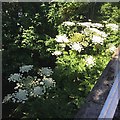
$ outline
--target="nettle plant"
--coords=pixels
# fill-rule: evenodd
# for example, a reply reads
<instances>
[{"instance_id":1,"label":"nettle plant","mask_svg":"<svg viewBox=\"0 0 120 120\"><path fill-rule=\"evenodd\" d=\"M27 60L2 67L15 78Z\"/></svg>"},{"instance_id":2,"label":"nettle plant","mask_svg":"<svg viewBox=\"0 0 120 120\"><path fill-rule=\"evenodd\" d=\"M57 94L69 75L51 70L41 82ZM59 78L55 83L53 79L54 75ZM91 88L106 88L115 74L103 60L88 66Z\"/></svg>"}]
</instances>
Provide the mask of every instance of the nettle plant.
<instances>
[{"instance_id":1,"label":"nettle plant","mask_svg":"<svg viewBox=\"0 0 120 120\"><path fill-rule=\"evenodd\" d=\"M34 71L33 69L33 65L25 65L19 68L19 73L17 73L11 74L9 78L8 79L9 82L15 82L16 84L15 88L14 86L15 92L11 94L9 94L4 98L3 103L11 101L15 103L16 102L20 103L24 103L31 97L37 97L39 98L47 92L48 92L48 89L52 89L50 88L55 87L55 82L51 77L52 73L53 73L52 69L51 69L48 67L43 67L37 72L36 77L33 73L33 75L29 72Z\"/></svg>"}]
</instances>

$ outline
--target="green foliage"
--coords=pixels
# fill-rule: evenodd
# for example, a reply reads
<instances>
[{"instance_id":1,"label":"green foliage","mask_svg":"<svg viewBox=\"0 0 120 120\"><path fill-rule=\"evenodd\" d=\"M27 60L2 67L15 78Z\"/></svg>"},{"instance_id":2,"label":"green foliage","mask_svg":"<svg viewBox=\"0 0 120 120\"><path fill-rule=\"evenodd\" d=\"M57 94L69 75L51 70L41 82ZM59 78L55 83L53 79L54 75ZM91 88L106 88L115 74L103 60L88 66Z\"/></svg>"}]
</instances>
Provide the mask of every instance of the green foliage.
<instances>
[{"instance_id":1,"label":"green foliage","mask_svg":"<svg viewBox=\"0 0 120 120\"><path fill-rule=\"evenodd\" d=\"M114 23L119 22L120 16L120 11L119 6L120 8L119 3L117 6L114 2L113 4L111 3L104 3L106 4L102 5L101 10L101 14L103 15L103 19L107 20L109 22L116 22Z\"/></svg>"},{"instance_id":2,"label":"green foliage","mask_svg":"<svg viewBox=\"0 0 120 120\"><path fill-rule=\"evenodd\" d=\"M85 22L90 19L92 20L91 24L94 22L99 21L99 23L103 23L103 21L106 21L109 23L119 23L120 15L119 5L116 3L79 3L71 2L59 3L52 2L54 3L3 3L3 23L2 27L3 31L3 72L3 90L4 94L8 93L15 90L13 88L7 91L6 90L6 82L9 75L18 71L18 67L22 65L28 64L32 64L35 66L35 70L38 70L40 67L51 66L54 72L52 77L56 82L56 87L48 90L49 92L39 98L34 98L30 97L26 103L22 104L16 103L15 106L18 106L13 113L8 113L14 118L40 118L38 119L47 118L73 118L76 113L81 106L92 89L109 61L116 47L120 44L119 35L120 31L111 29L106 27L106 23L104 22L104 27L100 28L94 28L99 30L95 32L89 30L92 26L88 27L76 24ZM93 36L99 36L100 41L101 39L99 33L101 31L107 33L108 36L104 38L104 43L97 42L93 42ZM32 77L25 77L24 83L27 89L31 87L28 83L33 80L37 73L31 73ZM66 25L65 22L72 22L74 25ZM40 79L41 77L39 74L38 76ZM59 38L59 41L55 40ZM7 102L6 105L10 105ZM10 109L13 111L13 108Z\"/></svg>"},{"instance_id":3,"label":"green foliage","mask_svg":"<svg viewBox=\"0 0 120 120\"><path fill-rule=\"evenodd\" d=\"M23 30L22 38L23 38L21 47L26 48L33 50L37 50L35 49L39 50L43 47L41 46L44 45L43 41L45 40L40 40L38 35L34 32L34 29L32 25L31 28L30 26L28 30Z\"/></svg>"}]
</instances>

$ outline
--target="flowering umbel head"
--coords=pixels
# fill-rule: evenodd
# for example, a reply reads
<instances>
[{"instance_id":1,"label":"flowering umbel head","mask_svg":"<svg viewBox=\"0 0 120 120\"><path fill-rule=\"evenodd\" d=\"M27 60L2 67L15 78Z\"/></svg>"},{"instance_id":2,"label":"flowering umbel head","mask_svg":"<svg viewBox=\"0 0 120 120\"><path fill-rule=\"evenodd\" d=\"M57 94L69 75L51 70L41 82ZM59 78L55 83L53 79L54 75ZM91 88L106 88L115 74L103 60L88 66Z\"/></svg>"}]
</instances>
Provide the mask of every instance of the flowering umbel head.
<instances>
[{"instance_id":1,"label":"flowering umbel head","mask_svg":"<svg viewBox=\"0 0 120 120\"><path fill-rule=\"evenodd\" d=\"M90 67L94 66L95 64L95 58L93 56L89 56L84 60L86 61L86 65Z\"/></svg>"},{"instance_id":2,"label":"flowering umbel head","mask_svg":"<svg viewBox=\"0 0 120 120\"><path fill-rule=\"evenodd\" d=\"M101 44L102 45L104 41L104 39L102 37L93 35L92 42L95 44Z\"/></svg>"},{"instance_id":3,"label":"flowering umbel head","mask_svg":"<svg viewBox=\"0 0 120 120\"><path fill-rule=\"evenodd\" d=\"M68 43L69 41L66 35L65 34L63 35L57 35L55 39L57 42L62 43L63 42L64 43Z\"/></svg>"},{"instance_id":4,"label":"flowering umbel head","mask_svg":"<svg viewBox=\"0 0 120 120\"><path fill-rule=\"evenodd\" d=\"M53 71L48 67L42 67L40 71L41 77L34 76L34 77L31 76L27 74L27 77L26 74L24 74L24 72L28 72L29 74L29 69L30 71L33 67L33 65L28 65L20 67L20 72L22 72L23 73L22 75L19 73L11 74L9 78L7 79L10 81L16 82L16 86L13 88L17 91L13 92L15 93L9 94L4 98L3 103L10 101L15 102L26 103L24 102L30 98L28 97L40 97L46 93L48 89L53 88L51 87L55 87L55 82L50 76L52 75Z\"/></svg>"},{"instance_id":5,"label":"flowering umbel head","mask_svg":"<svg viewBox=\"0 0 120 120\"><path fill-rule=\"evenodd\" d=\"M25 65L21 67L20 68L20 72L24 73L25 72L29 72L33 67L33 65Z\"/></svg>"},{"instance_id":6,"label":"flowering umbel head","mask_svg":"<svg viewBox=\"0 0 120 120\"><path fill-rule=\"evenodd\" d=\"M12 73L8 79L10 81L17 82L21 81L22 77L23 76L19 73L14 73L13 75Z\"/></svg>"},{"instance_id":7,"label":"flowering umbel head","mask_svg":"<svg viewBox=\"0 0 120 120\"><path fill-rule=\"evenodd\" d=\"M77 51L80 52L81 52L82 48L83 49L82 45L78 42L74 42L71 46L72 49Z\"/></svg>"}]
</instances>

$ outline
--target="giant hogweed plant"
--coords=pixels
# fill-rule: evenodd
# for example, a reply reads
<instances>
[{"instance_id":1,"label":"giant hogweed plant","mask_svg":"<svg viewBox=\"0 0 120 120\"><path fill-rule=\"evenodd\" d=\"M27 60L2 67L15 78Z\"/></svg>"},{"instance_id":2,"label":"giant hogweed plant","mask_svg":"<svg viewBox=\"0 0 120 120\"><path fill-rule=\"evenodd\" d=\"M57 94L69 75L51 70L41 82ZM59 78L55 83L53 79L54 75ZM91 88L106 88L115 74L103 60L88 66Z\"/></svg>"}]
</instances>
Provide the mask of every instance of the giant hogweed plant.
<instances>
[{"instance_id":1,"label":"giant hogweed plant","mask_svg":"<svg viewBox=\"0 0 120 120\"><path fill-rule=\"evenodd\" d=\"M30 117L35 118L68 118L73 117L76 112L80 106L84 103L86 97L93 87L109 60L116 48L119 43L118 31L119 27L115 24L105 23L79 22L76 21L74 22L67 21L62 23L62 24L58 26L58 35L56 35L56 38L51 38L44 41L45 46L47 49L43 51L49 52L52 56L56 57L56 66L53 71L49 68L41 68L37 73L30 73L32 68L34 72L34 70L32 65L20 67L20 73L15 73L10 75L8 79L9 81L16 82L15 92L12 94L8 94L3 101L4 103L9 101L21 103L18 111L15 116L21 113L21 118L26 118Z\"/></svg>"},{"instance_id":2,"label":"giant hogweed plant","mask_svg":"<svg viewBox=\"0 0 120 120\"><path fill-rule=\"evenodd\" d=\"M15 92L11 94L9 94L4 98L3 103L10 101L14 102L14 103L16 102L21 103L25 103L28 98L33 97L42 97L47 91L49 89L55 86L55 81L49 76L51 76L53 72L52 69L51 69L47 67L43 67L36 73L35 74L35 70L33 70L33 65L25 65L19 68L19 73L15 73L10 75L10 77L8 79L9 82L15 82L16 84L15 88L14 86Z\"/></svg>"}]
</instances>

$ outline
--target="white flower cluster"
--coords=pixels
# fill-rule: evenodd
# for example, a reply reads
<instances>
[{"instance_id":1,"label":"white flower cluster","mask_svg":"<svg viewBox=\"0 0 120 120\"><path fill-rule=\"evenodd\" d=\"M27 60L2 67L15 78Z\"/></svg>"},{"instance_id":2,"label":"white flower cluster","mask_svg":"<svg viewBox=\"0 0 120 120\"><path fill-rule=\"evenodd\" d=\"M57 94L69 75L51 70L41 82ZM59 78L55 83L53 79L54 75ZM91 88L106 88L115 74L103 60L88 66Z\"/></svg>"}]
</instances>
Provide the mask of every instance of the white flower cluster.
<instances>
[{"instance_id":1,"label":"white flower cluster","mask_svg":"<svg viewBox=\"0 0 120 120\"><path fill-rule=\"evenodd\" d=\"M90 31L97 34L102 37L105 38L103 37L107 37L107 34L106 33L95 28L89 28Z\"/></svg>"},{"instance_id":2,"label":"white flower cluster","mask_svg":"<svg viewBox=\"0 0 120 120\"><path fill-rule=\"evenodd\" d=\"M43 68L39 71L41 71L41 75L49 76L52 75L53 72L52 69L51 69L48 67L41 67Z\"/></svg>"},{"instance_id":3,"label":"white flower cluster","mask_svg":"<svg viewBox=\"0 0 120 120\"><path fill-rule=\"evenodd\" d=\"M78 42L74 42L71 46L72 49L77 51L80 52L81 52L82 48L83 49L82 45Z\"/></svg>"},{"instance_id":4,"label":"white flower cluster","mask_svg":"<svg viewBox=\"0 0 120 120\"><path fill-rule=\"evenodd\" d=\"M44 88L45 87L37 86L35 87L34 88L34 89L31 95L34 95L32 96L37 97L38 96L39 97L45 93L46 92Z\"/></svg>"},{"instance_id":5,"label":"white flower cluster","mask_svg":"<svg viewBox=\"0 0 120 120\"><path fill-rule=\"evenodd\" d=\"M104 39L102 37L93 35L92 42L96 44L97 44L97 43L102 45L104 41Z\"/></svg>"},{"instance_id":6,"label":"white flower cluster","mask_svg":"<svg viewBox=\"0 0 120 120\"><path fill-rule=\"evenodd\" d=\"M64 24L62 25L67 26L75 26L75 23L74 22L66 21L62 23Z\"/></svg>"},{"instance_id":7,"label":"white flower cluster","mask_svg":"<svg viewBox=\"0 0 120 120\"><path fill-rule=\"evenodd\" d=\"M52 78L48 78L44 76L45 77L41 80L40 85L41 86L35 86L33 90L31 91L30 96L39 97L41 97L42 94L43 96L46 92L46 88L47 90L49 87L49 89L53 87L55 87L55 82Z\"/></svg>"},{"instance_id":8,"label":"white flower cluster","mask_svg":"<svg viewBox=\"0 0 120 120\"><path fill-rule=\"evenodd\" d=\"M41 95L45 94L47 91L47 89L52 89L50 88L55 87L55 81L51 78L49 78L50 74L51 76L53 72L52 69L51 69L47 67L43 67L40 72L43 77L41 78L37 78L37 76L34 76L34 77L27 75L29 76L25 77L17 73L13 74L13 75L11 74L10 78L7 79L10 81L17 82L16 85L16 87L14 89L18 90L14 92L15 93L9 94L6 96L5 97L3 101L3 103L4 103L11 100L11 101L16 102L18 102L25 103L26 99L27 101L30 96L35 97L41 97ZM32 65L31 67L33 67Z\"/></svg>"},{"instance_id":9,"label":"white flower cluster","mask_svg":"<svg viewBox=\"0 0 120 120\"><path fill-rule=\"evenodd\" d=\"M91 67L95 65L95 58L92 57L94 56L90 56L85 59L86 63L87 66Z\"/></svg>"},{"instance_id":10,"label":"white flower cluster","mask_svg":"<svg viewBox=\"0 0 120 120\"><path fill-rule=\"evenodd\" d=\"M105 39L108 35L104 32L97 29L97 28L101 28L104 27L102 24L98 23L85 22L83 23L76 23L79 25L87 27L81 32L86 35L90 35L92 32L94 34L95 32L95 35L93 35L92 40L93 43L97 44L101 44L102 45L104 41L104 37Z\"/></svg>"},{"instance_id":11,"label":"white flower cluster","mask_svg":"<svg viewBox=\"0 0 120 120\"><path fill-rule=\"evenodd\" d=\"M55 86L55 82L52 78L48 78L44 77L43 80L42 80L45 85L46 88L54 87Z\"/></svg>"},{"instance_id":12,"label":"white flower cluster","mask_svg":"<svg viewBox=\"0 0 120 120\"><path fill-rule=\"evenodd\" d=\"M118 31L119 29L119 25L110 23L105 25L107 26L105 27L109 28L114 31Z\"/></svg>"},{"instance_id":13,"label":"white flower cluster","mask_svg":"<svg viewBox=\"0 0 120 120\"><path fill-rule=\"evenodd\" d=\"M98 23L92 23L91 27L92 26L93 27L100 28L104 27L102 24Z\"/></svg>"},{"instance_id":14,"label":"white flower cluster","mask_svg":"<svg viewBox=\"0 0 120 120\"><path fill-rule=\"evenodd\" d=\"M2 103L4 103L10 101L10 100L14 102L15 103L16 102L20 102L25 103L25 102L28 98L28 91L26 90L19 89L18 93L17 90L15 93L9 94L6 96L5 97Z\"/></svg>"},{"instance_id":15,"label":"white flower cluster","mask_svg":"<svg viewBox=\"0 0 120 120\"><path fill-rule=\"evenodd\" d=\"M57 42L62 43L60 42L68 43L69 41L66 35L65 34L63 35L57 35L55 39Z\"/></svg>"},{"instance_id":16,"label":"white flower cluster","mask_svg":"<svg viewBox=\"0 0 120 120\"><path fill-rule=\"evenodd\" d=\"M89 27L93 24L90 22L85 22L81 23L83 22L79 22L76 24L82 26L87 27Z\"/></svg>"},{"instance_id":17,"label":"white flower cluster","mask_svg":"<svg viewBox=\"0 0 120 120\"><path fill-rule=\"evenodd\" d=\"M93 43L97 44L101 44L101 46L104 42L104 38L108 37L107 36L107 34L105 32L101 31L96 28L85 28L87 29L83 29L85 30L81 32L85 33L84 34L88 36L89 35L92 33L93 33L92 39L91 37Z\"/></svg>"},{"instance_id":18,"label":"white flower cluster","mask_svg":"<svg viewBox=\"0 0 120 120\"><path fill-rule=\"evenodd\" d=\"M91 27L96 28L100 28L104 27L102 24L98 23L86 22L78 22L77 25L78 25L90 28Z\"/></svg>"},{"instance_id":19,"label":"white flower cluster","mask_svg":"<svg viewBox=\"0 0 120 120\"><path fill-rule=\"evenodd\" d=\"M51 54L57 56L58 56L62 54L62 52L60 51L56 51Z\"/></svg>"},{"instance_id":20,"label":"white flower cluster","mask_svg":"<svg viewBox=\"0 0 120 120\"><path fill-rule=\"evenodd\" d=\"M22 73L30 71L33 67L33 65L25 65L21 67L20 68L20 72L22 72Z\"/></svg>"},{"instance_id":21,"label":"white flower cluster","mask_svg":"<svg viewBox=\"0 0 120 120\"><path fill-rule=\"evenodd\" d=\"M16 87L13 88L15 89L22 88L23 87L23 83L16 83Z\"/></svg>"},{"instance_id":22,"label":"white flower cluster","mask_svg":"<svg viewBox=\"0 0 120 120\"><path fill-rule=\"evenodd\" d=\"M17 82L21 81L22 77L23 76L19 73L14 73L13 75L12 73L8 79L10 83L10 81Z\"/></svg>"},{"instance_id":23,"label":"white flower cluster","mask_svg":"<svg viewBox=\"0 0 120 120\"><path fill-rule=\"evenodd\" d=\"M15 102L20 102L25 103L25 102L28 98L28 91L26 90L19 89L19 91L12 94L12 101Z\"/></svg>"}]
</instances>

